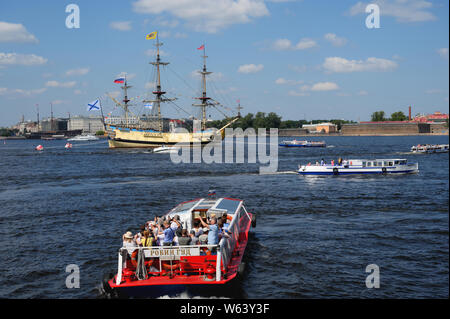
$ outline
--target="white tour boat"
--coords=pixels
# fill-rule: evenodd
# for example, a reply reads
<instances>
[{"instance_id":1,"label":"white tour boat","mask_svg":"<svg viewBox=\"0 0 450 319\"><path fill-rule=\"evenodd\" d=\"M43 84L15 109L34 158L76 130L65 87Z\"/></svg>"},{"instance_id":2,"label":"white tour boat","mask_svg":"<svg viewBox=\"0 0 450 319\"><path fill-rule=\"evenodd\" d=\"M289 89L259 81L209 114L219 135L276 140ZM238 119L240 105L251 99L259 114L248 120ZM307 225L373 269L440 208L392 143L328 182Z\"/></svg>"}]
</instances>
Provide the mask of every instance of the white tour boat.
<instances>
[{"instance_id":1,"label":"white tour boat","mask_svg":"<svg viewBox=\"0 0 450 319\"><path fill-rule=\"evenodd\" d=\"M334 160L329 164L318 164L320 163L313 164L309 163L306 165L299 166L298 173L302 175L337 175L360 174L372 174L417 173L418 171L418 163L407 163L407 159L374 159L370 160L362 159L351 159L334 163Z\"/></svg>"},{"instance_id":2,"label":"white tour boat","mask_svg":"<svg viewBox=\"0 0 450 319\"><path fill-rule=\"evenodd\" d=\"M411 152L418 153L440 153L449 152L449 144L427 144L423 145L419 144L416 146L412 146L411 148Z\"/></svg>"}]
</instances>

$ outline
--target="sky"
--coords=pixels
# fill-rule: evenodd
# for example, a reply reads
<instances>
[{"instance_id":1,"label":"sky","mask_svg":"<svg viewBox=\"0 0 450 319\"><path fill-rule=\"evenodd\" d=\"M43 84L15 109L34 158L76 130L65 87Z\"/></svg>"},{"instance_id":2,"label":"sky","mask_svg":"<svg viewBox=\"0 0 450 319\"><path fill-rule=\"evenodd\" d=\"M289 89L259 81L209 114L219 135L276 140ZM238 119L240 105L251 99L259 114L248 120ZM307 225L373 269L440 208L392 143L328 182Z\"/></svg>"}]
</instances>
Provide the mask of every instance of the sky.
<instances>
[{"instance_id":1,"label":"sky","mask_svg":"<svg viewBox=\"0 0 450 319\"><path fill-rule=\"evenodd\" d=\"M129 91L135 115L145 113L142 100L151 96L155 69L148 63L155 59L155 40L145 40L147 33L158 31L162 60L171 64L161 69L162 86L168 98L177 98L175 104L163 104L163 116L179 118L200 114L198 108L192 106L201 92L201 79L197 72L202 66L202 51L196 49L205 43L209 75L207 86L208 95L224 106L207 110L211 120L235 114L238 99L243 108L242 113L275 112L285 120L341 119L367 121L374 111L385 111L386 115L402 110L406 115L411 104L413 116L418 113L448 112L449 64L449 2L445 0L374 0L370 2L351 0L333 1L291 0L172 0L90 1L17 0L0 2L0 126L11 126L22 119L35 121L38 107L41 119L50 116L51 104L55 117L98 115L87 111L87 104L100 97L104 113L120 114L120 110L106 94L121 99L120 84L115 84L114 79L125 74L131 87ZM79 7L79 28L68 28L65 21L74 12L65 10L70 3ZM366 21L374 22L365 9L371 3L379 7L379 28L368 28Z\"/></svg>"}]
</instances>

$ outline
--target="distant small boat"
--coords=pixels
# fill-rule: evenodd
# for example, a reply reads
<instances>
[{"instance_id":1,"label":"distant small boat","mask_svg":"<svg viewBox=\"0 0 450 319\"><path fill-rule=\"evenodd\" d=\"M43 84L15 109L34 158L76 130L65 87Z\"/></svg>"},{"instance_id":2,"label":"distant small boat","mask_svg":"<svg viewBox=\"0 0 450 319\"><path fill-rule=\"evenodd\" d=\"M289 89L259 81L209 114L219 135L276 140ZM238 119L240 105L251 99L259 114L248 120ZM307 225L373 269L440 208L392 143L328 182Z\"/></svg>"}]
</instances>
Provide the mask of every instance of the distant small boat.
<instances>
[{"instance_id":1,"label":"distant small boat","mask_svg":"<svg viewBox=\"0 0 450 319\"><path fill-rule=\"evenodd\" d=\"M174 153L178 153L178 152L180 148L178 147L160 146L162 147L160 147L153 149L153 153L158 153L162 154L166 153L167 154Z\"/></svg>"},{"instance_id":2,"label":"distant small boat","mask_svg":"<svg viewBox=\"0 0 450 319\"><path fill-rule=\"evenodd\" d=\"M326 147L326 142L324 141L317 142L315 141L307 141L305 140L301 141L293 140L290 140L286 141L282 141L279 145L279 146L290 147Z\"/></svg>"},{"instance_id":3,"label":"distant small boat","mask_svg":"<svg viewBox=\"0 0 450 319\"><path fill-rule=\"evenodd\" d=\"M41 145L38 145L35 149L38 151L41 151L45 148Z\"/></svg>"},{"instance_id":4,"label":"distant small boat","mask_svg":"<svg viewBox=\"0 0 450 319\"><path fill-rule=\"evenodd\" d=\"M92 141L99 140L99 138L93 135L89 135L90 134L86 135L79 135L72 138L68 139L68 141Z\"/></svg>"},{"instance_id":5,"label":"distant small boat","mask_svg":"<svg viewBox=\"0 0 450 319\"><path fill-rule=\"evenodd\" d=\"M65 148L67 149L71 149L72 148L72 144L70 143L66 143Z\"/></svg>"},{"instance_id":6,"label":"distant small boat","mask_svg":"<svg viewBox=\"0 0 450 319\"><path fill-rule=\"evenodd\" d=\"M423 145L419 144L416 146L412 146L411 148L411 152L416 153L440 153L449 152L449 144L427 144Z\"/></svg>"}]
</instances>

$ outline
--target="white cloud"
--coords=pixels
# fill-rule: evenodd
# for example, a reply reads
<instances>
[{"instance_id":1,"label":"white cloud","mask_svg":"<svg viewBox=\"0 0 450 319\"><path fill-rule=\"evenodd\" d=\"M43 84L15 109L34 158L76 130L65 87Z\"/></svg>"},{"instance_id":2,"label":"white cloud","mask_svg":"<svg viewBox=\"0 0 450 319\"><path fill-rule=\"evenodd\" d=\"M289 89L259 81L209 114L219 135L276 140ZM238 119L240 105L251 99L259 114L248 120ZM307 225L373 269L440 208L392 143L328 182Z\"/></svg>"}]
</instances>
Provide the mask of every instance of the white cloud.
<instances>
[{"instance_id":1,"label":"white cloud","mask_svg":"<svg viewBox=\"0 0 450 319\"><path fill-rule=\"evenodd\" d=\"M313 86L306 85L301 87L301 91L328 91L337 90L340 88L339 87L336 83L332 82L319 82L312 85Z\"/></svg>"},{"instance_id":2,"label":"white cloud","mask_svg":"<svg viewBox=\"0 0 450 319\"><path fill-rule=\"evenodd\" d=\"M28 96L40 94L44 93L47 89L47 88L34 89L28 90L20 89L16 89L0 88L0 95L13 95L15 94L23 96Z\"/></svg>"},{"instance_id":3,"label":"white cloud","mask_svg":"<svg viewBox=\"0 0 450 319\"><path fill-rule=\"evenodd\" d=\"M311 94L304 92L299 92L294 90L290 90L288 93L288 95L293 96L308 96Z\"/></svg>"},{"instance_id":4,"label":"white cloud","mask_svg":"<svg viewBox=\"0 0 450 319\"><path fill-rule=\"evenodd\" d=\"M361 90L356 94L360 96L364 96L368 95L368 92L364 90Z\"/></svg>"},{"instance_id":5,"label":"white cloud","mask_svg":"<svg viewBox=\"0 0 450 319\"><path fill-rule=\"evenodd\" d=\"M317 43L313 40L306 38L304 38L300 40L295 47L296 50L303 50L315 47L316 45L317 47Z\"/></svg>"},{"instance_id":6,"label":"white cloud","mask_svg":"<svg viewBox=\"0 0 450 319\"><path fill-rule=\"evenodd\" d=\"M28 32L22 24L18 24L5 22L0 21L0 42L25 43L39 43L38 39L32 34Z\"/></svg>"},{"instance_id":7,"label":"white cloud","mask_svg":"<svg viewBox=\"0 0 450 319\"><path fill-rule=\"evenodd\" d=\"M279 78L275 80L275 83L279 85L296 85L301 84L304 82L300 80L290 80L282 78Z\"/></svg>"},{"instance_id":8,"label":"white cloud","mask_svg":"<svg viewBox=\"0 0 450 319\"><path fill-rule=\"evenodd\" d=\"M276 50L288 50L292 49L292 44L290 40L286 39L279 39L274 42L273 47Z\"/></svg>"},{"instance_id":9,"label":"white cloud","mask_svg":"<svg viewBox=\"0 0 450 319\"><path fill-rule=\"evenodd\" d=\"M247 74L252 73L256 73L262 71L264 67L262 64L254 65L256 64L247 64L239 66L238 71L239 73L243 73Z\"/></svg>"},{"instance_id":10,"label":"white cloud","mask_svg":"<svg viewBox=\"0 0 450 319\"><path fill-rule=\"evenodd\" d=\"M8 53L4 53L0 52L0 68L1 66L12 65L21 65L25 66L40 65L45 64L48 60L42 57L32 54L28 54Z\"/></svg>"},{"instance_id":11,"label":"white cloud","mask_svg":"<svg viewBox=\"0 0 450 319\"><path fill-rule=\"evenodd\" d=\"M200 32L214 33L231 25L251 22L253 18L259 18L270 14L263 0L222 0L218 1L204 0L138 0L133 3L133 9L136 13L159 15L166 13L173 15L177 19L184 20L188 26Z\"/></svg>"},{"instance_id":12,"label":"white cloud","mask_svg":"<svg viewBox=\"0 0 450 319\"><path fill-rule=\"evenodd\" d=\"M49 87L67 88L71 88L75 86L76 84L76 82L75 81L65 82L60 82L52 80L53 81L50 81L46 82L46 86Z\"/></svg>"},{"instance_id":13,"label":"white cloud","mask_svg":"<svg viewBox=\"0 0 450 319\"><path fill-rule=\"evenodd\" d=\"M83 94L82 93L82 91L77 89L78 90L74 90L74 94L77 95Z\"/></svg>"},{"instance_id":14,"label":"white cloud","mask_svg":"<svg viewBox=\"0 0 450 319\"><path fill-rule=\"evenodd\" d=\"M423 0L374 0L369 3L359 2L350 8L349 15L366 14L365 9L368 4L373 3L379 5L381 14L383 16L392 16L399 22L423 22L436 20L436 18L429 10L433 5L431 2Z\"/></svg>"},{"instance_id":15,"label":"white cloud","mask_svg":"<svg viewBox=\"0 0 450 319\"><path fill-rule=\"evenodd\" d=\"M448 60L449 58L449 49L447 48L439 48L441 49L437 50L438 54L443 58Z\"/></svg>"},{"instance_id":16,"label":"white cloud","mask_svg":"<svg viewBox=\"0 0 450 319\"><path fill-rule=\"evenodd\" d=\"M281 51L292 50L303 50L311 48L318 46L317 45L316 41L313 40L308 38L303 38L295 45L293 45L291 41L287 39L279 39L275 41L272 47L275 50Z\"/></svg>"},{"instance_id":17,"label":"white cloud","mask_svg":"<svg viewBox=\"0 0 450 319\"><path fill-rule=\"evenodd\" d=\"M391 60L384 59L372 57L368 58L366 61L360 60L348 60L344 58L338 57L328 57L322 65L325 70L329 72L342 73L356 72L371 71L390 71L398 67L397 63Z\"/></svg>"},{"instance_id":18,"label":"white cloud","mask_svg":"<svg viewBox=\"0 0 450 319\"><path fill-rule=\"evenodd\" d=\"M347 43L347 39L343 38L344 37L339 37L335 34L331 33L326 33L328 34L325 34L324 38L335 46L338 47L344 46Z\"/></svg>"},{"instance_id":19,"label":"white cloud","mask_svg":"<svg viewBox=\"0 0 450 319\"><path fill-rule=\"evenodd\" d=\"M118 21L114 22L111 22L109 26L110 26L110 28L121 31L129 31L132 29L131 25L131 21Z\"/></svg>"},{"instance_id":20,"label":"white cloud","mask_svg":"<svg viewBox=\"0 0 450 319\"><path fill-rule=\"evenodd\" d=\"M71 76L86 75L91 70L88 68L79 68L77 69L72 69L67 71L66 74L67 76Z\"/></svg>"}]
</instances>

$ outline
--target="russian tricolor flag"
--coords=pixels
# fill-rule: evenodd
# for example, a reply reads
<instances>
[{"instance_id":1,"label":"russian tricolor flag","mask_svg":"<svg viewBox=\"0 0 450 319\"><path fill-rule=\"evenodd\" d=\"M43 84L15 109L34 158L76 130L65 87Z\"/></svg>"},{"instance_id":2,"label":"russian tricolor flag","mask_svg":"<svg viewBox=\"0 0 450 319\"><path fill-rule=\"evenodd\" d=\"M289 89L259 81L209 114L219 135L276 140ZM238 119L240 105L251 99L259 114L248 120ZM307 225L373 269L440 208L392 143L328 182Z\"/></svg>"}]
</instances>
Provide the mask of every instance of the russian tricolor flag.
<instances>
[{"instance_id":1,"label":"russian tricolor flag","mask_svg":"<svg viewBox=\"0 0 450 319\"><path fill-rule=\"evenodd\" d=\"M126 78L118 78L114 80L114 83L124 83L125 79Z\"/></svg>"}]
</instances>

